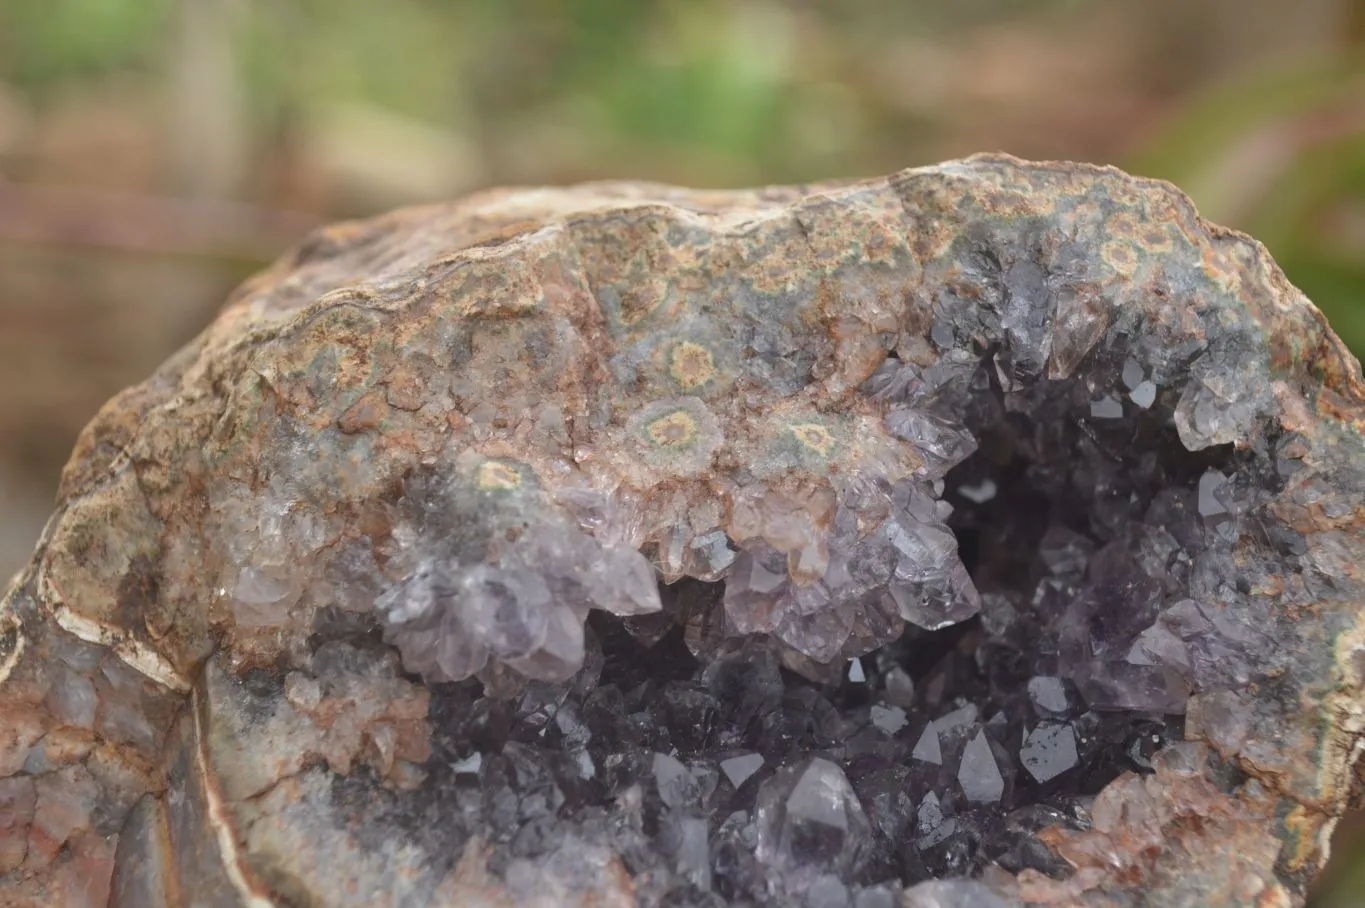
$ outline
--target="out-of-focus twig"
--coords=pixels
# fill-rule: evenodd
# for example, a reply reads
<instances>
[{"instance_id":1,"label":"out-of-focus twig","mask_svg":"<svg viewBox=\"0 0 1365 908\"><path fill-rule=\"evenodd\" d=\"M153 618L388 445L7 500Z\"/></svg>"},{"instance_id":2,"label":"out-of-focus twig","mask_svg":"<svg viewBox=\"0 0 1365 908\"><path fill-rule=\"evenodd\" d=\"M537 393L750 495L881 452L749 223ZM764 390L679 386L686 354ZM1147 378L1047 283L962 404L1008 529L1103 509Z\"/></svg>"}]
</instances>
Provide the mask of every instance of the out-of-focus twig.
<instances>
[{"instance_id":1,"label":"out-of-focus twig","mask_svg":"<svg viewBox=\"0 0 1365 908\"><path fill-rule=\"evenodd\" d=\"M92 247L143 254L257 262L269 261L319 223L314 217L301 213L219 201L191 201L172 198L25 185L0 180L0 242Z\"/></svg>"}]
</instances>

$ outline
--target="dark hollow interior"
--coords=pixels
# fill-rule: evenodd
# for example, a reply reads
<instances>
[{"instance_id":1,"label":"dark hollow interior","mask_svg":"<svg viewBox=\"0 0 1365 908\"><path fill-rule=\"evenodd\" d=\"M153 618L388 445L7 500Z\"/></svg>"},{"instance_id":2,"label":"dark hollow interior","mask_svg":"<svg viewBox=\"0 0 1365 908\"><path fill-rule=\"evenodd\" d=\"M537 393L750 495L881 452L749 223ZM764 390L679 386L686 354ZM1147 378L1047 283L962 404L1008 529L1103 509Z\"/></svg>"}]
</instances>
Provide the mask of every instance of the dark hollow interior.
<instances>
[{"instance_id":1,"label":"dark hollow interior","mask_svg":"<svg viewBox=\"0 0 1365 908\"><path fill-rule=\"evenodd\" d=\"M1152 753L1183 737L1183 702L1200 678L1199 652L1165 663L1143 649L1168 607L1197 592L1206 560L1225 556L1238 539L1238 490L1264 478L1255 457L1223 446L1192 454L1181 445L1171 421L1178 390L1162 390L1147 408L1123 401L1121 417L1092 404L1101 394L1077 378L1006 393L984 362L963 419L979 443L977 451L949 472L938 493L955 508L950 524L984 605L979 616L939 631L909 627L894 643L831 669L823 682L791 670L780 646L763 637L725 637L721 584L686 580L662 588L664 613L630 620L592 613L584 669L565 684L500 677L434 686L437 757L427 789L445 822L490 847L489 868L514 884L520 874L567 873L615 853L632 876L641 905L785 904L890 906L895 888L934 878L975 876L990 865L1064 876L1069 870L1037 834L1048 826L1086 828L1091 798L1122 772L1150 773Z\"/></svg>"}]
</instances>

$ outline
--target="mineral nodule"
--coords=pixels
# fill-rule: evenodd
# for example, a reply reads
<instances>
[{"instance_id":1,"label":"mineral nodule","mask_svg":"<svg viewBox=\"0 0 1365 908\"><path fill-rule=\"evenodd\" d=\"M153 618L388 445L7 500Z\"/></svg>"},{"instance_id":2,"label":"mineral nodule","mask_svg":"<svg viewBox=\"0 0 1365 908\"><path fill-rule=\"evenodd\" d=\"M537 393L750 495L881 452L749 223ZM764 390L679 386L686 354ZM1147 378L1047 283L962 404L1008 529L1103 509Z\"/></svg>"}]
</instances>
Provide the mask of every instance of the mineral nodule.
<instances>
[{"instance_id":1,"label":"mineral nodule","mask_svg":"<svg viewBox=\"0 0 1365 908\"><path fill-rule=\"evenodd\" d=\"M1358 365L1254 241L1202 221L1175 189L1108 169L979 157L856 184L702 193L639 183L498 192L326 229L235 294L215 324L152 377L109 403L80 438L43 540L0 606L0 903L9 906L707 906L1298 905L1348 801L1364 730L1365 392Z\"/></svg>"}]
</instances>

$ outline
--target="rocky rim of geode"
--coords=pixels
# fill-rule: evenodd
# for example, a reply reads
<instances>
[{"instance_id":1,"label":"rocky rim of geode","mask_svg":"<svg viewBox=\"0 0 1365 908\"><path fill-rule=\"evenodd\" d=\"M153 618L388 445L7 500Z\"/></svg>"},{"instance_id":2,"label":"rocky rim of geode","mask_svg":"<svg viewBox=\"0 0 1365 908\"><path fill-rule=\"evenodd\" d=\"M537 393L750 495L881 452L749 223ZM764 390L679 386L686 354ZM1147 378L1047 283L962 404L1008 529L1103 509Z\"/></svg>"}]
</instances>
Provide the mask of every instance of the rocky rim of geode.
<instances>
[{"instance_id":1,"label":"rocky rim of geode","mask_svg":"<svg viewBox=\"0 0 1365 908\"><path fill-rule=\"evenodd\" d=\"M661 607L652 575L727 582L721 638L765 634L786 666L813 679L896 638L902 627L957 624L982 608L982 592L956 556L941 480L977 443L962 434L987 396L1000 404L989 420L1081 421L1085 437L1004 441L1043 465L1079 445L1094 455L1082 482L1137 498L1179 473L1185 486L1115 521L1159 523L1190 576L1150 587L1152 614L1112 654L1096 579L1046 624L1050 667L1102 708L1184 713L1185 742L1154 753L1147 773L1119 775L1087 807L1086 829L1056 826L1038 835L1072 872L984 870L981 890L930 883L907 891L906 904L964 904L998 897L1031 903L1294 904L1326 857L1330 831L1349 801L1361 733L1365 630L1361 617L1364 392L1357 363L1256 243L1200 220L1178 191L1111 170L986 156L857 184L707 193L634 183L495 193L326 229L235 294L216 323L151 378L113 399L80 437L39 549L0 607L0 889L21 904L159 904L190 884L211 904L348 903L329 880L341 860L392 904L511 899L472 838L455 857L409 813L444 749L440 684L477 674L490 692L578 678L589 610L643 616ZM1154 454L1139 481L1104 473L1105 451L1125 445L1103 420L1126 420ZM579 897L622 904L649 886L611 856ZM1006 643L1017 601L985 591L987 637ZM1150 540L1113 527L1093 531L1102 551L1149 553ZM364 816L385 834L363 841L338 798L391 807ZM525 613L510 632L491 617L508 596ZM1185 477L1184 452L1218 453ZM379 866L362 859L379 839L393 849ZM1193 664L1216 638L1222 667ZM715 639L692 649L704 661L722 652ZM983 727L970 759L991 759Z\"/></svg>"}]
</instances>

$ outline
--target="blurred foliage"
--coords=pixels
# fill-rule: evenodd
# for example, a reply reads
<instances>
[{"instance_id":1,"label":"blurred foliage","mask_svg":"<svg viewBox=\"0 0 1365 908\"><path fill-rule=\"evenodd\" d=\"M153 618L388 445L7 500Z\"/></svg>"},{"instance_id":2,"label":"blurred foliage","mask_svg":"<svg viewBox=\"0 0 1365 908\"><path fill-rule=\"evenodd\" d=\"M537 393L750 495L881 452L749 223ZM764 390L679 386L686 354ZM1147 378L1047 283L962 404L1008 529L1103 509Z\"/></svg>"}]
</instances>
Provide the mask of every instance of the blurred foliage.
<instances>
[{"instance_id":1,"label":"blurred foliage","mask_svg":"<svg viewBox=\"0 0 1365 908\"><path fill-rule=\"evenodd\" d=\"M7 1L0 5L0 58L6 78L29 90L43 92L68 83L127 67L150 67L161 44L161 28L171 4L169 0L54 0L50 2Z\"/></svg>"},{"instance_id":2,"label":"blurred foliage","mask_svg":"<svg viewBox=\"0 0 1365 908\"><path fill-rule=\"evenodd\" d=\"M973 25L1068 15L1086 6L1088 0L965 0L949 4L920 0L808 0L798 3L705 0L387 0L110 0L0 0L0 79L41 100L97 78L155 73L174 40L177 10L214 6L227 23L252 123L260 134L292 127L321 102L367 105L477 138L490 168L487 181L558 171L567 179L594 171L606 160L618 176L642 171L713 183L815 179L853 166L866 173L900 163L892 150L903 136L911 147L936 130L933 117L897 108L896 91L881 92L873 62L895 37L925 39ZM520 166L527 143L563 143L557 166Z\"/></svg>"}]
</instances>

